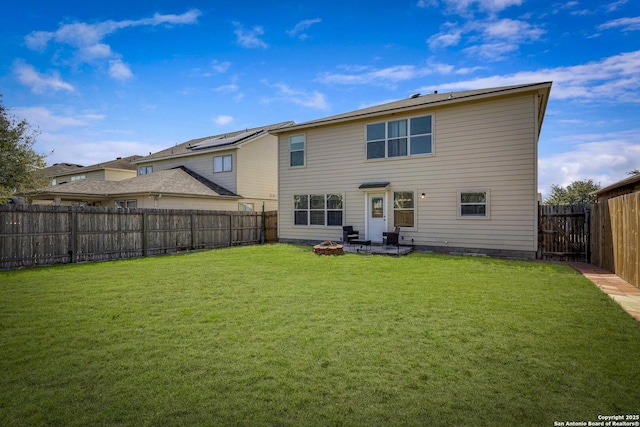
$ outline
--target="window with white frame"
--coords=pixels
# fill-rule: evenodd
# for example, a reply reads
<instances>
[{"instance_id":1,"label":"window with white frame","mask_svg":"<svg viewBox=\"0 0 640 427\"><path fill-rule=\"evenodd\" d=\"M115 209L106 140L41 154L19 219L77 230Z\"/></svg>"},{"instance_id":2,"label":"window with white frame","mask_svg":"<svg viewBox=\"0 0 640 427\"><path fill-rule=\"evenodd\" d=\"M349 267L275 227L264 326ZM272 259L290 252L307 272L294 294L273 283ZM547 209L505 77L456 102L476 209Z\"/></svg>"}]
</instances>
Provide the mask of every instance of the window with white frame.
<instances>
[{"instance_id":1,"label":"window with white frame","mask_svg":"<svg viewBox=\"0 0 640 427\"><path fill-rule=\"evenodd\" d=\"M115 203L115 207L118 208L136 208L137 206L137 200L133 199L134 200L116 200Z\"/></svg>"},{"instance_id":2,"label":"window with white frame","mask_svg":"<svg viewBox=\"0 0 640 427\"><path fill-rule=\"evenodd\" d=\"M304 195L294 195L294 225L298 225L305 226L309 225L326 226L342 226L343 222L343 196L339 194L306 194Z\"/></svg>"},{"instance_id":3,"label":"window with white frame","mask_svg":"<svg viewBox=\"0 0 640 427\"><path fill-rule=\"evenodd\" d=\"M367 159L379 159L431 154L433 154L432 115L411 118L370 124L366 127L366 147Z\"/></svg>"},{"instance_id":4,"label":"window with white frame","mask_svg":"<svg viewBox=\"0 0 640 427\"><path fill-rule=\"evenodd\" d=\"M138 169L138 176L150 174L153 172L153 166L140 166Z\"/></svg>"},{"instance_id":5,"label":"window with white frame","mask_svg":"<svg viewBox=\"0 0 640 427\"><path fill-rule=\"evenodd\" d=\"M394 192L393 207L394 205L394 227L415 227L415 203L414 192L410 191L402 191L400 192Z\"/></svg>"},{"instance_id":6,"label":"window with white frame","mask_svg":"<svg viewBox=\"0 0 640 427\"><path fill-rule=\"evenodd\" d=\"M253 212L254 210L254 203L239 202L238 209L240 211Z\"/></svg>"},{"instance_id":7,"label":"window with white frame","mask_svg":"<svg viewBox=\"0 0 640 427\"><path fill-rule=\"evenodd\" d=\"M490 194L489 190L482 190L478 191L460 191L458 198L459 203L458 216L460 218L489 218L489 198Z\"/></svg>"},{"instance_id":8,"label":"window with white frame","mask_svg":"<svg viewBox=\"0 0 640 427\"><path fill-rule=\"evenodd\" d=\"M71 176L70 180L73 182L73 181L82 180L86 179L86 175L84 174L79 175Z\"/></svg>"},{"instance_id":9,"label":"window with white frame","mask_svg":"<svg viewBox=\"0 0 640 427\"><path fill-rule=\"evenodd\" d=\"M213 169L214 173L228 172L232 171L232 155L228 154L230 155L216 156L214 158L214 167Z\"/></svg>"},{"instance_id":10,"label":"window with white frame","mask_svg":"<svg viewBox=\"0 0 640 427\"><path fill-rule=\"evenodd\" d=\"M305 135L293 135L289 137L289 142L290 164L291 167L304 166L305 164Z\"/></svg>"}]
</instances>

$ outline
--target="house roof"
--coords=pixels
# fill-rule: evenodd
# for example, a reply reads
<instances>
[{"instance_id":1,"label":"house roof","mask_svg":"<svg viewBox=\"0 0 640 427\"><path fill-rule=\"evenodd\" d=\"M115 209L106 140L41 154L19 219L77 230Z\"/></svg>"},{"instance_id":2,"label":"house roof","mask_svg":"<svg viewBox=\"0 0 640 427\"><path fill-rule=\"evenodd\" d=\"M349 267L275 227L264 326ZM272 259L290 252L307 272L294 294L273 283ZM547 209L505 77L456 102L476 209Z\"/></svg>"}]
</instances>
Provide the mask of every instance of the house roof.
<instances>
[{"instance_id":1,"label":"house roof","mask_svg":"<svg viewBox=\"0 0 640 427\"><path fill-rule=\"evenodd\" d=\"M139 155L132 155L134 156L122 157L118 157L113 160L92 165L84 167L80 169L73 171L73 173L82 173L89 172L97 170L110 169L137 170L137 166L131 162L143 157Z\"/></svg>"},{"instance_id":2,"label":"house roof","mask_svg":"<svg viewBox=\"0 0 640 427\"><path fill-rule=\"evenodd\" d=\"M208 197L217 198L222 197L239 198L240 196L221 186L182 166L177 168L159 171L149 174L135 177L120 181L107 181L86 179L47 188L33 197L37 199L42 198L59 196L96 197L115 197L140 194L152 194L175 195L185 197L193 196L198 197Z\"/></svg>"},{"instance_id":3,"label":"house roof","mask_svg":"<svg viewBox=\"0 0 640 427\"><path fill-rule=\"evenodd\" d=\"M533 91L539 91L544 97L541 103L541 110L539 116L539 126L541 126L552 82L545 82L541 83L535 83L465 91L428 94L420 96L413 95L409 98L361 109L345 113L305 122L283 128L272 130L271 133L276 134L321 126L386 115L393 113L401 113L419 109L448 105L464 102L468 102L487 98Z\"/></svg>"},{"instance_id":4,"label":"house roof","mask_svg":"<svg viewBox=\"0 0 640 427\"><path fill-rule=\"evenodd\" d=\"M293 121L287 121L270 125L247 129L190 140L166 149L157 152L136 160L135 163L142 163L154 160L167 158L187 156L207 152L236 147L264 136L277 129L295 124Z\"/></svg>"},{"instance_id":5,"label":"house roof","mask_svg":"<svg viewBox=\"0 0 640 427\"><path fill-rule=\"evenodd\" d=\"M589 194L600 195L624 186L635 184L640 182L640 174L635 174L627 178L614 183L608 186L595 191Z\"/></svg>"},{"instance_id":6,"label":"house roof","mask_svg":"<svg viewBox=\"0 0 640 427\"><path fill-rule=\"evenodd\" d=\"M57 163L50 166L43 168L42 172L48 176L52 177L70 174L74 173L81 168L85 167L82 165L70 163Z\"/></svg>"}]
</instances>

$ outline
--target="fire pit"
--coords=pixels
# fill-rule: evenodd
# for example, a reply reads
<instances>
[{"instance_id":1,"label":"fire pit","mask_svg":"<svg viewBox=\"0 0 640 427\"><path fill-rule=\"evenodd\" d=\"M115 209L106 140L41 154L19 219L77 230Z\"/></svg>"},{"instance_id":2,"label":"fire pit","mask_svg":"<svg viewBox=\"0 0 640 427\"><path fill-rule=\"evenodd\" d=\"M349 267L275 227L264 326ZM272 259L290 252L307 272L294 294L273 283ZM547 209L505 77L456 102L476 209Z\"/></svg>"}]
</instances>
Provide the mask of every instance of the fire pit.
<instances>
[{"instance_id":1,"label":"fire pit","mask_svg":"<svg viewBox=\"0 0 640 427\"><path fill-rule=\"evenodd\" d=\"M313 246L314 253L318 255L343 255L344 253L343 249L343 245L335 243L331 241L325 241L321 243Z\"/></svg>"}]
</instances>

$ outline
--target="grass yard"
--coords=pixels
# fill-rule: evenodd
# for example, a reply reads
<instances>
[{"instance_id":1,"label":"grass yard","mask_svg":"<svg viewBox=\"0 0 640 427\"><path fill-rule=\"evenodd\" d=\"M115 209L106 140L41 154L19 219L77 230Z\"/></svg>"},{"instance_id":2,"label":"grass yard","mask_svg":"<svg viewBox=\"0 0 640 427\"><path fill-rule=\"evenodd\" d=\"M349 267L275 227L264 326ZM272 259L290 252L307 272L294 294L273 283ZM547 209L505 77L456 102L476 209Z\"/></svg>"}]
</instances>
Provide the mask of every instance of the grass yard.
<instances>
[{"instance_id":1,"label":"grass yard","mask_svg":"<svg viewBox=\"0 0 640 427\"><path fill-rule=\"evenodd\" d=\"M569 266L495 259L416 254L398 258L349 254L341 257L317 257L309 247L282 244L224 249L165 257L0 272L0 426L179 425L316 426L448 425L553 426L555 421L597 421L598 415L638 414L640 407L640 325L608 297Z\"/></svg>"}]
</instances>

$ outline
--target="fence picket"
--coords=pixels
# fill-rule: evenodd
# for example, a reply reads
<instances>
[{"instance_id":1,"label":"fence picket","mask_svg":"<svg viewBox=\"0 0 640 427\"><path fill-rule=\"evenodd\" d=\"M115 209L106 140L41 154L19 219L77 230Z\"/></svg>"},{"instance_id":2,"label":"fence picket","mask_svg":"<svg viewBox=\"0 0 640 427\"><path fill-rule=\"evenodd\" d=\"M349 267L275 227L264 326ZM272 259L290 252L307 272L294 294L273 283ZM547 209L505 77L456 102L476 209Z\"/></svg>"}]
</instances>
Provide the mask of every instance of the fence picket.
<instances>
[{"instance_id":1,"label":"fence picket","mask_svg":"<svg viewBox=\"0 0 640 427\"><path fill-rule=\"evenodd\" d=\"M277 211L266 212L263 225L261 212L198 211L194 210L120 209L97 207L22 205L1 205L0 210L0 269L7 269L64 263L106 260L137 257L190 250L260 243L260 230L264 226L265 242L277 242Z\"/></svg>"}]
</instances>

